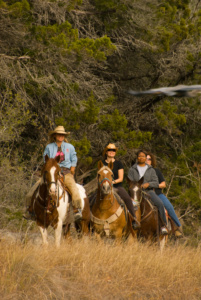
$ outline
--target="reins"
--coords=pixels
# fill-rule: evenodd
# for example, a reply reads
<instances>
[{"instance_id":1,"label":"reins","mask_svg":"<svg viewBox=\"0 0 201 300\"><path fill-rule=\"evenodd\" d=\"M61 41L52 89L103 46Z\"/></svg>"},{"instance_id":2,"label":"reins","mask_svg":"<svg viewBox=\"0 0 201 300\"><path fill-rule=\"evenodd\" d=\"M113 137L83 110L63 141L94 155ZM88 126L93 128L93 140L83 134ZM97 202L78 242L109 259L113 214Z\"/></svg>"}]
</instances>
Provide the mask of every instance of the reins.
<instances>
[{"instance_id":1,"label":"reins","mask_svg":"<svg viewBox=\"0 0 201 300\"><path fill-rule=\"evenodd\" d=\"M150 201L146 198L144 197L144 200L147 201L147 202L149 205L151 209L151 210L146 216L144 216L145 213L145 205L143 208L143 212L141 212L141 217L143 217L143 216L145 217L141 219L140 223L141 222L142 222L148 218L154 211L154 207ZM146 196L147 196L147 193L145 191L141 190L140 197L140 199L136 201L140 204L137 204L140 206L142 202L143 196L143 195Z\"/></svg>"},{"instance_id":2,"label":"reins","mask_svg":"<svg viewBox=\"0 0 201 300\"><path fill-rule=\"evenodd\" d=\"M144 216L145 210L145 205L143 211L143 213L142 211L141 216L143 216L145 217L141 219L141 223L142 222L148 218L154 211L154 207L150 201L146 198L144 198L145 202L146 200L149 205L151 209L151 211L145 216ZM143 196L142 198L142 194L144 194L146 197L147 195L145 191L141 191L141 194L140 205L142 201Z\"/></svg>"}]
</instances>

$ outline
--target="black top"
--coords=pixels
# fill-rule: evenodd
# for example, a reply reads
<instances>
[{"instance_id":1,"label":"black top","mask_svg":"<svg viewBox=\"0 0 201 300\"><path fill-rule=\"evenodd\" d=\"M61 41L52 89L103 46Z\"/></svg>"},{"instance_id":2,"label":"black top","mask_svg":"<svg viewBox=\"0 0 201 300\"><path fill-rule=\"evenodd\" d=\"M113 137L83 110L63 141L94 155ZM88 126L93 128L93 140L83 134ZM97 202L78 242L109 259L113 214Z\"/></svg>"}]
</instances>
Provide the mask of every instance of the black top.
<instances>
[{"instance_id":1,"label":"black top","mask_svg":"<svg viewBox=\"0 0 201 300\"><path fill-rule=\"evenodd\" d=\"M158 178L159 184L164 181L165 181L164 177L162 173L159 169L155 168L154 168L156 172L156 174ZM158 195L162 194L162 189L160 188L155 188L155 193Z\"/></svg>"},{"instance_id":2,"label":"black top","mask_svg":"<svg viewBox=\"0 0 201 300\"><path fill-rule=\"evenodd\" d=\"M112 169L114 176L114 180L118 179L118 170L123 169L124 169L123 167L123 163L122 165L121 161L115 160L113 163L113 169ZM117 187L118 187L122 186L122 182L112 185L116 188ZM105 160L103 161L102 161L105 166L108 166L108 164Z\"/></svg>"}]
</instances>

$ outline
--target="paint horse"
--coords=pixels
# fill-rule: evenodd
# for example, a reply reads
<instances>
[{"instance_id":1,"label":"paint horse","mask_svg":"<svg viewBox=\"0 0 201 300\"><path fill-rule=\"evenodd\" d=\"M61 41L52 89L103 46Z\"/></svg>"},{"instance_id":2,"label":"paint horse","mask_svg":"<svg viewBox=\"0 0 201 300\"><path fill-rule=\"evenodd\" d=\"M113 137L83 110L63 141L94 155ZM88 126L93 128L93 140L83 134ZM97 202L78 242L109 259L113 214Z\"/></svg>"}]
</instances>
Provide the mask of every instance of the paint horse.
<instances>
[{"instance_id":1,"label":"paint horse","mask_svg":"<svg viewBox=\"0 0 201 300\"><path fill-rule=\"evenodd\" d=\"M134 182L129 180L129 193L133 201L138 204L138 211L137 216L139 216L137 220L141 223L141 227L138 232L138 236L145 238L147 240L153 241L157 241L161 251L162 251L167 241L167 236L162 235L160 229L161 223L158 210L156 206L153 205L148 194L142 190L141 186L143 182L143 176L138 182Z\"/></svg>"},{"instance_id":2,"label":"paint horse","mask_svg":"<svg viewBox=\"0 0 201 300\"><path fill-rule=\"evenodd\" d=\"M125 205L119 196L114 193L113 188L112 182L113 178L113 173L112 171L113 165L112 161L107 167L103 165L102 161L98 161L98 185L97 196L93 205L91 209L91 226L94 233L97 238L106 237L115 238L119 240L123 238L127 238L131 232L134 238L135 234L132 228L130 214L129 214ZM118 202L118 197L120 198Z\"/></svg>"},{"instance_id":3,"label":"paint horse","mask_svg":"<svg viewBox=\"0 0 201 300\"><path fill-rule=\"evenodd\" d=\"M43 244L48 244L47 237L47 229L50 225L54 228L55 232L55 243L58 248L60 245L63 227L65 223L70 224L69 220L70 216L69 212L71 205L71 200L69 192L66 190L64 185L61 180L60 172L61 170L58 164L60 157L60 155L54 159L50 158L46 154L45 159L45 163L42 169L41 175L42 175L40 183L38 187L35 191L32 197L31 204L30 208L34 213L36 217L36 222L39 227L43 240ZM82 201L82 218L78 225L77 223L75 227L79 228L82 234L87 234L89 230L90 214L89 202L84 189L81 185L77 184L80 194ZM67 233L69 229L69 225L67 231Z\"/></svg>"}]
</instances>

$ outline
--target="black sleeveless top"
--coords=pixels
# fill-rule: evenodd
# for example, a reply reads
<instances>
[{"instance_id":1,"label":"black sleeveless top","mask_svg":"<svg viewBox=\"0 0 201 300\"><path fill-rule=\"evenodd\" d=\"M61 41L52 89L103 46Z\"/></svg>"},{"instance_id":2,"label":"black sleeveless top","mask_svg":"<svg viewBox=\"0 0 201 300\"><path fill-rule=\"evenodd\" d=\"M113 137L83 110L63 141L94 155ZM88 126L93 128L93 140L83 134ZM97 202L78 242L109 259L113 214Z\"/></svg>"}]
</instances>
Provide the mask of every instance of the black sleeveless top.
<instances>
[{"instance_id":1,"label":"black sleeveless top","mask_svg":"<svg viewBox=\"0 0 201 300\"><path fill-rule=\"evenodd\" d=\"M114 176L114 180L118 179L118 170L123 169L124 169L123 167L123 163L122 165L121 161L115 160L113 163L113 169L112 169ZM122 186L122 182L112 185L116 188L117 187L118 187ZM103 161L102 161L105 166L108 166L108 164L105 160Z\"/></svg>"}]
</instances>

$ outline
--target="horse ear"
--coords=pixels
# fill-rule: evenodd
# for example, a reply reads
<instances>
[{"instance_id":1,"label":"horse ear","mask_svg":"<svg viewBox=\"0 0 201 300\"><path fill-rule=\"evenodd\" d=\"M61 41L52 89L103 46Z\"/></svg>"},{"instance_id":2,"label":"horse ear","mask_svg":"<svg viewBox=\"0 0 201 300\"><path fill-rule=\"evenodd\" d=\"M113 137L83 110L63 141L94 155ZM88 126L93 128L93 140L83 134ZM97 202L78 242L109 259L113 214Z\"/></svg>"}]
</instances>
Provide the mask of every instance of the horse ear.
<instances>
[{"instance_id":1,"label":"horse ear","mask_svg":"<svg viewBox=\"0 0 201 300\"><path fill-rule=\"evenodd\" d=\"M49 157L46 153L45 157L45 161L46 163L49 159Z\"/></svg>"},{"instance_id":2,"label":"horse ear","mask_svg":"<svg viewBox=\"0 0 201 300\"><path fill-rule=\"evenodd\" d=\"M101 160L99 160L98 163L98 170L100 170L103 166L103 164Z\"/></svg>"},{"instance_id":3,"label":"horse ear","mask_svg":"<svg viewBox=\"0 0 201 300\"><path fill-rule=\"evenodd\" d=\"M142 178L137 182L141 185L142 185L144 180L144 177L140 177Z\"/></svg>"},{"instance_id":4,"label":"horse ear","mask_svg":"<svg viewBox=\"0 0 201 300\"><path fill-rule=\"evenodd\" d=\"M58 164L60 160L60 155L58 155L55 159Z\"/></svg>"},{"instance_id":5,"label":"horse ear","mask_svg":"<svg viewBox=\"0 0 201 300\"><path fill-rule=\"evenodd\" d=\"M113 162L111 160L108 165L108 166L112 171L113 167Z\"/></svg>"}]
</instances>

